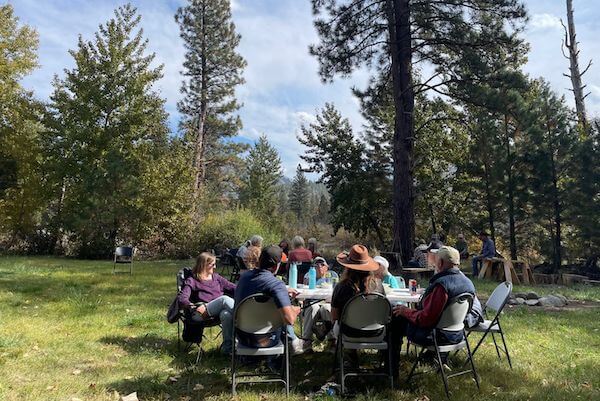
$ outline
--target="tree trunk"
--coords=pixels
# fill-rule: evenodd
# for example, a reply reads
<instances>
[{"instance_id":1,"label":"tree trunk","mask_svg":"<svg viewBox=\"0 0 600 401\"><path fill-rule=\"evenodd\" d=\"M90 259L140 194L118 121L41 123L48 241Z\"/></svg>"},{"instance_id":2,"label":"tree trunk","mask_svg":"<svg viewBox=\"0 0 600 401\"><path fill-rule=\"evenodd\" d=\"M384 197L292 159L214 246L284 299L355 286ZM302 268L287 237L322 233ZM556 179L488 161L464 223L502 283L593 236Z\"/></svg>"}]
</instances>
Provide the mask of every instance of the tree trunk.
<instances>
[{"instance_id":1,"label":"tree trunk","mask_svg":"<svg viewBox=\"0 0 600 401\"><path fill-rule=\"evenodd\" d=\"M517 245L516 240L515 217L514 192L514 182L512 172L512 164L510 148L509 119L507 115L504 116L505 134L505 146L507 165L506 173L507 175L507 199L508 203L509 225L510 249L511 259L517 259Z\"/></svg>"},{"instance_id":2,"label":"tree trunk","mask_svg":"<svg viewBox=\"0 0 600 401\"><path fill-rule=\"evenodd\" d=\"M567 28L565 28L565 33L564 46L568 49L569 53L568 58L570 63L569 74L563 74L571 79L572 86L572 90L574 94L576 110L579 122L587 133L588 125L584 100L586 96L584 93L585 86L582 82L582 77L592 63L590 62L582 74L580 71L578 43L576 37L572 0L566 0L567 10Z\"/></svg>"},{"instance_id":3,"label":"tree trunk","mask_svg":"<svg viewBox=\"0 0 600 401\"><path fill-rule=\"evenodd\" d=\"M555 271L558 271L562 263L562 233L561 226L562 222L560 196L558 186L558 174L556 166L555 153L555 147L552 133L550 125L551 118L548 112L548 106L546 109L546 126L548 137L549 155L551 164L552 186L552 190L554 222L553 221L554 229L553 241L554 247L554 267Z\"/></svg>"},{"instance_id":4,"label":"tree trunk","mask_svg":"<svg viewBox=\"0 0 600 401\"><path fill-rule=\"evenodd\" d=\"M490 232L490 236L495 243L495 229L494 225L495 221L495 217L491 189L489 171L489 165L486 159L484 162L484 177L485 183L486 201L486 205L488 217L488 225Z\"/></svg>"},{"instance_id":5,"label":"tree trunk","mask_svg":"<svg viewBox=\"0 0 600 401\"><path fill-rule=\"evenodd\" d=\"M388 0L387 5L391 60L391 72L393 84L395 112L395 121L393 147L393 207L394 213L392 250L401 254L403 263L408 263L411 256L414 239L414 229L415 225L414 214L413 152L414 143L413 130L414 92L412 86L411 66L412 62L412 51L410 17L410 0Z\"/></svg>"}]
</instances>

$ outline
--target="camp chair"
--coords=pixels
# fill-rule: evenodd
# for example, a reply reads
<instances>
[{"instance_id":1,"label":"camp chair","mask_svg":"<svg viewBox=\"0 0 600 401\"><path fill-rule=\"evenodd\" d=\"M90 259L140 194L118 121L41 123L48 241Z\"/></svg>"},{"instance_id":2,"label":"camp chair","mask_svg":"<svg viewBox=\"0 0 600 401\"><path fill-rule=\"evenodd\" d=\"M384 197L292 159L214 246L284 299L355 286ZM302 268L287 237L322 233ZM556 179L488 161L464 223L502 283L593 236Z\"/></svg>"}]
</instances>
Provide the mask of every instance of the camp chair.
<instances>
[{"instance_id":1,"label":"camp chair","mask_svg":"<svg viewBox=\"0 0 600 401\"><path fill-rule=\"evenodd\" d=\"M272 297L262 294L255 294L245 298L235 307L234 314L232 363L231 367L232 393L236 394L237 384L280 382L285 385L286 395L289 395L290 372L288 338L285 333L287 325L284 320ZM248 373L237 373L237 356L278 356L281 355L284 359L281 374L271 373L266 374ZM240 332L242 333L267 337L276 333L282 333L274 346L262 348L245 346L237 339ZM256 377L260 376L267 378L248 380L238 380L241 378ZM282 343L281 336L284 339Z\"/></svg>"},{"instance_id":2,"label":"camp chair","mask_svg":"<svg viewBox=\"0 0 600 401\"><path fill-rule=\"evenodd\" d=\"M198 350L195 361L196 366L199 363L203 354L202 341L206 336L204 333L204 329L213 327L220 326L220 320L216 317L211 317L203 322L201 330L202 330L202 334L198 336L198 342L188 342L184 350L187 353L195 343L198 347ZM179 309L179 317L177 321L177 331L178 349L181 349L181 343L183 335L183 330L185 327L187 321L191 320L191 314L190 310L183 309ZM181 292L186 279L192 276L192 269L188 267L185 267L177 273L177 295ZM221 332L220 329L215 338L219 336ZM197 306L202 305L199 302Z\"/></svg>"},{"instance_id":3,"label":"camp chair","mask_svg":"<svg viewBox=\"0 0 600 401\"><path fill-rule=\"evenodd\" d=\"M398 283L400 288L406 288L406 284L405 279L401 276L394 276L396 279Z\"/></svg>"},{"instance_id":4,"label":"camp chair","mask_svg":"<svg viewBox=\"0 0 600 401\"><path fill-rule=\"evenodd\" d=\"M362 293L356 295L347 302L343 309L339 325L340 329L337 344L337 354L339 362L341 391L343 395L345 391L345 379L349 376L389 376L391 389L393 386L393 375L391 341L389 326L391 319L391 305L384 295L377 293L366 294ZM387 350L387 357L388 373L381 373L363 370L345 373L344 368L344 349L361 350L369 349L382 350Z\"/></svg>"},{"instance_id":5,"label":"camp chair","mask_svg":"<svg viewBox=\"0 0 600 401\"><path fill-rule=\"evenodd\" d=\"M243 258L236 256L234 260L234 263L230 278L230 280L233 284L239 280L240 276L242 270L246 270L247 268L244 261L243 262Z\"/></svg>"},{"instance_id":6,"label":"camp chair","mask_svg":"<svg viewBox=\"0 0 600 401\"><path fill-rule=\"evenodd\" d=\"M113 274L116 273L116 264L129 264L129 273L132 274L133 258L133 254L134 252L133 247L117 247L114 252L113 267Z\"/></svg>"},{"instance_id":7,"label":"camp chair","mask_svg":"<svg viewBox=\"0 0 600 401\"><path fill-rule=\"evenodd\" d=\"M448 384L450 378L471 372L479 390L479 379L477 375L472 355L465 331L464 321L467 314L472 306L473 300L473 295L469 293L463 293L449 300L436 327L431 330L431 338L432 344L420 344L422 349L413 365L407 380L409 382L415 373L416 367L423 358L425 351L434 351L436 356L436 361L438 365L438 370L442 378L447 397L450 399ZM444 365L441 354L444 353L448 354L462 349L466 349L468 360L472 368L447 375L445 371ZM438 331L446 331L463 332L464 338L462 341L456 344L438 344Z\"/></svg>"},{"instance_id":8,"label":"camp chair","mask_svg":"<svg viewBox=\"0 0 600 401\"><path fill-rule=\"evenodd\" d=\"M471 353L474 355L489 332L491 334L499 360L501 358L500 351L505 353L510 367L512 370L512 364L505 340L503 331L500 324L500 315L510 296L512 289L512 283L508 282L503 282L497 286L484 306L483 311L486 320L473 328L467 328L468 334L469 335L473 332L483 333L483 335ZM500 335L503 345L503 349L499 347L494 335L495 333ZM494 310L495 314L492 320L487 319L488 315L487 314L488 309Z\"/></svg>"}]
</instances>

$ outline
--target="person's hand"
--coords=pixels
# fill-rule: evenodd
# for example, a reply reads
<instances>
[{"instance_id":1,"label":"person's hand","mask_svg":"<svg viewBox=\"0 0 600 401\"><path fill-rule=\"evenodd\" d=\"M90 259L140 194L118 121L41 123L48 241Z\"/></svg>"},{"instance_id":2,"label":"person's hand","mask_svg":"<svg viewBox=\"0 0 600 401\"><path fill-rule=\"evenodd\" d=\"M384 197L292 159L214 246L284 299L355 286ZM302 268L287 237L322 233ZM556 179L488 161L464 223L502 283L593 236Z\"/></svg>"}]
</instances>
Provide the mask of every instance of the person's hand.
<instances>
[{"instance_id":1,"label":"person's hand","mask_svg":"<svg viewBox=\"0 0 600 401\"><path fill-rule=\"evenodd\" d=\"M295 298L299 293L296 289L290 288L288 288L288 294L291 298Z\"/></svg>"},{"instance_id":2,"label":"person's hand","mask_svg":"<svg viewBox=\"0 0 600 401\"><path fill-rule=\"evenodd\" d=\"M398 316L402 316L405 309L409 309L406 306L402 305L398 305L394 307L392 311L393 315L397 317Z\"/></svg>"}]
</instances>

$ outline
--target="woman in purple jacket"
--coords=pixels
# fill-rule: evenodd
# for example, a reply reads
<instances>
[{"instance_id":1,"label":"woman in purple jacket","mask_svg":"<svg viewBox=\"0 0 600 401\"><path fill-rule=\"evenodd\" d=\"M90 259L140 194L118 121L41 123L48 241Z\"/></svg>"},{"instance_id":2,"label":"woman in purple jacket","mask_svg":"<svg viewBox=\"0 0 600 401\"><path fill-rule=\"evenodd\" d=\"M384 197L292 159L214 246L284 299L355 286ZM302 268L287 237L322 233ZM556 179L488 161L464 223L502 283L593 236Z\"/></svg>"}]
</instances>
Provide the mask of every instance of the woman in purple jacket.
<instances>
[{"instance_id":1,"label":"woman in purple jacket","mask_svg":"<svg viewBox=\"0 0 600 401\"><path fill-rule=\"evenodd\" d=\"M216 258L210 253L203 252L198 256L196 264L192 270L193 276L186 279L182 289L178 297L178 301L182 308L190 308L192 315L192 320L198 322L213 317L218 317L222 325L223 341L221 348L221 352L225 354L231 353L232 347L233 314L234 304L233 294L236 286L215 272Z\"/></svg>"}]
</instances>

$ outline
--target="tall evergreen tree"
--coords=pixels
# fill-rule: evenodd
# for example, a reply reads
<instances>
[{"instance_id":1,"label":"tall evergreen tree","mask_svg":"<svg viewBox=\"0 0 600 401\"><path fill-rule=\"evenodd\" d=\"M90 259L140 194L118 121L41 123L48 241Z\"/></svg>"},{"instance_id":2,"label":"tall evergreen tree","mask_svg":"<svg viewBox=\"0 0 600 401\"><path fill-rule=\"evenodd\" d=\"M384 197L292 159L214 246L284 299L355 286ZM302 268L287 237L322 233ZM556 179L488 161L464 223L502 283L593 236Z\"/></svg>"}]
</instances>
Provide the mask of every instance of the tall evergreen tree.
<instances>
[{"instance_id":1,"label":"tall evergreen tree","mask_svg":"<svg viewBox=\"0 0 600 401\"><path fill-rule=\"evenodd\" d=\"M206 174L211 167L216 175L224 165L235 161L243 146L225 140L236 135L241 127L241 120L235 113L240 107L235 96L235 88L244 82L242 74L247 62L236 51L241 37L236 31L232 19L229 0L189 0L187 5L179 8L175 18L180 27L180 35L184 42L186 51L183 69L184 80L181 89L184 98L178 103L178 108L183 116L180 126L192 151L192 163L195 170L195 177L193 190L197 200L202 194L202 190L210 176ZM220 177L213 177L214 184L218 182Z\"/></svg>"},{"instance_id":2,"label":"tall evergreen tree","mask_svg":"<svg viewBox=\"0 0 600 401\"><path fill-rule=\"evenodd\" d=\"M66 71L63 79L55 79L48 128L47 148L51 159L47 162L54 172L55 218L66 233L71 235L79 246L79 255L92 257L109 255L117 241L130 242L138 240L139 227L144 224L145 204L143 176L149 165L153 165L158 151L167 141L166 113L164 109L164 101L152 87L162 76L162 66L152 67L155 54L146 54L147 41L139 27L140 18L135 8L128 4L115 10L114 17L100 26L93 41L86 41L80 36L77 49L70 52L75 62L75 68Z\"/></svg>"},{"instance_id":3,"label":"tall evergreen tree","mask_svg":"<svg viewBox=\"0 0 600 401\"><path fill-rule=\"evenodd\" d=\"M307 215L307 207L309 200L309 188L308 181L303 172L301 165L299 164L296 170L296 174L292 182L289 195L289 208L301 223Z\"/></svg>"},{"instance_id":4,"label":"tall evergreen tree","mask_svg":"<svg viewBox=\"0 0 600 401\"><path fill-rule=\"evenodd\" d=\"M250 151L246 159L246 164L245 173L243 177L243 185L240 194L240 200L243 205L249 208L259 217L268 218L274 215L278 207L278 185L282 175L281 161L277 151L268 141L266 136L263 133Z\"/></svg>"},{"instance_id":5,"label":"tall evergreen tree","mask_svg":"<svg viewBox=\"0 0 600 401\"><path fill-rule=\"evenodd\" d=\"M393 250L401 252L405 263L412 254L415 222L414 217L414 95L429 89L436 90L458 83L458 76L453 75L459 61L466 57L477 57L480 61L495 57L489 50L499 45L507 51L517 51L520 43L516 36L519 30L518 23L525 18L525 10L518 0L456 0L438 2L402 0L312 0L315 23L321 42L310 50L319 59L321 76L326 80L332 79L335 74L349 75L355 68L364 65L389 69L392 82L395 111L393 146L393 207L394 213ZM413 65L426 60L435 67L435 74L420 83L413 79ZM510 33L504 27L509 24L514 28Z\"/></svg>"}]
</instances>

